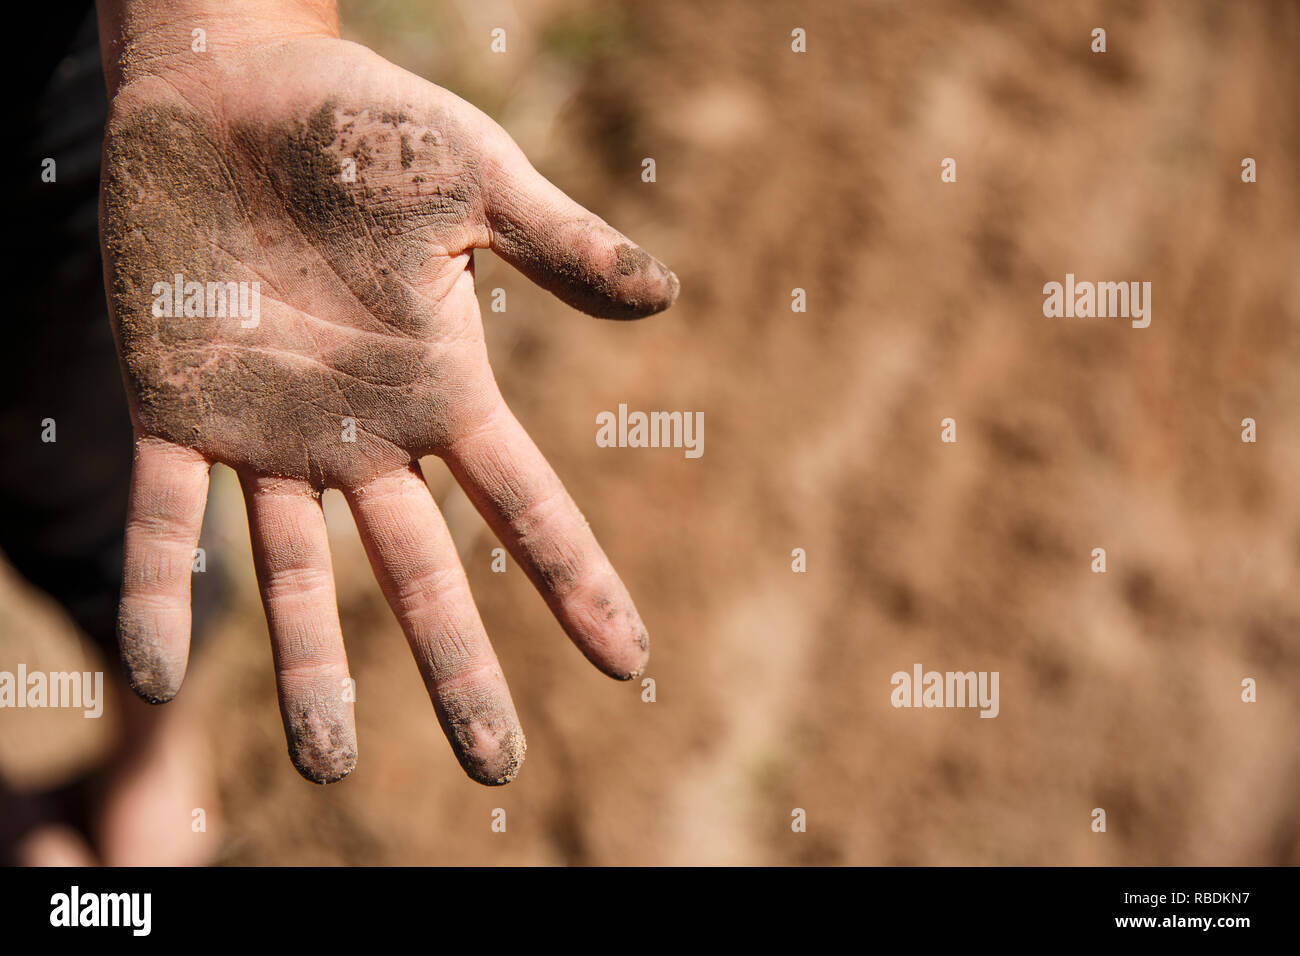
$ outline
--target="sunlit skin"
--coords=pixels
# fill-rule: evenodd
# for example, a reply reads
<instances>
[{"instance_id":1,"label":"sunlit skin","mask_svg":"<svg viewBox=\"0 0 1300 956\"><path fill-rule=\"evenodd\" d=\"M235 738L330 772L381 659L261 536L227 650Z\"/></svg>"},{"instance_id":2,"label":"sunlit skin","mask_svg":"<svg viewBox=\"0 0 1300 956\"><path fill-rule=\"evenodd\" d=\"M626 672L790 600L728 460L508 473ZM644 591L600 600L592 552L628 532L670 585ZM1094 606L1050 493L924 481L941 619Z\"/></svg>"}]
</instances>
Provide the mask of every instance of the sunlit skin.
<instances>
[{"instance_id":1,"label":"sunlit skin","mask_svg":"<svg viewBox=\"0 0 1300 956\"><path fill-rule=\"evenodd\" d=\"M101 221L108 296L137 434L118 634L133 685L144 698L161 703L176 696L185 675L190 634L190 575L213 462L231 465L241 478L291 758L306 778L327 783L351 773L356 759L355 726L320 493L338 487L348 502L378 581L403 628L447 737L467 774L485 784L507 783L519 770L525 743L511 699L447 530L416 463L425 454L441 457L583 653L604 673L626 680L646 666L649 639L629 595L560 481L504 403L489 366L474 285L473 250L489 248L566 302L593 315L630 320L671 306L679 288L674 274L537 174L504 130L470 104L340 38L328 4L253 3L234 22L221 4L196 3L188 20L170 4L101 3L111 102L104 157ZM153 286L178 274L187 280L258 283L261 309L255 327L232 317L155 315ZM190 54L190 27L205 25L209 52Z\"/></svg>"}]
</instances>

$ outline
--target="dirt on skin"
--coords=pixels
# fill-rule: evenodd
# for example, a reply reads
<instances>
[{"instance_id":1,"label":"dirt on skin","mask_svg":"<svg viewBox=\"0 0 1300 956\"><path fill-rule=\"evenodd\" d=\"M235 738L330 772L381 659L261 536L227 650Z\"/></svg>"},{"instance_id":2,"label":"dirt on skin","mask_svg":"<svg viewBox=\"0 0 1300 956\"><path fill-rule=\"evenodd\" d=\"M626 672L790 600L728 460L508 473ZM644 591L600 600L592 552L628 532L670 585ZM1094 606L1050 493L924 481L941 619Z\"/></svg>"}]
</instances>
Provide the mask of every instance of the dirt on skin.
<instances>
[{"instance_id":1,"label":"dirt on skin","mask_svg":"<svg viewBox=\"0 0 1300 956\"><path fill-rule=\"evenodd\" d=\"M322 686L314 689L310 694L297 696L290 705L281 708L291 758L295 767L306 779L323 784L338 782L355 769L357 750L355 736L347 719L348 704L343 701L340 688L322 682Z\"/></svg>"},{"instance_id":2,"label":"dirt on skin","mask_svg":"<svg viewBox=\"0 0 1300 956\"><path fill-rule=\"evenodd\" d=\"M110 128L105 196L105 245L116 264L113 303L138 418L146 431L257 473L305 477L317 487L359 482L358 461L377 473L444 446L461 413L476 408L471 398L455 408L456 384L466 372L439 362L439 352L419 340L431 325L433 306L417 288L434 238L457 247L474 212L472 171L449 170L435 143L416 151L424 170L435 170L442 185L435 192L393 181L399 166L397 137L387 125L410 122L405 114L376 118L326 102L303 122L265 129L236 128L230 136L241 148L218 151L205 145L216 132L182 108L150 106L129 114ZM237 317L154 316L154 284L179 274L188 282L259 282L266 318L250 328ZM323 326L309 313L287 327L275 312L311 300L317 286L343 284L356 305L338 323ZM343 183L338 158L352 137L368 139L373 155L354 183ZM302 248L298 275L275 276L264 249ZM344 418L356 421L358 448L339 442ZM320 364L309 358L321 340L327 344ZM356 256L358 245L376 250L372 256Z\"/></svg>"},{"instance_id":3,"label":"dirt on skin","mask_svg":"<svg viewBox=\"0 0 1300 956\"><path fill-rule=\"evenodd\" d=\"M409 67L490 102L545 174L677 269L683 294L670 312L639 324L593 323L486 255L477 264L490 356L508 401L561 475L632 591L656 643L644 684L616 685L592 670L566 642L517 564L493 572L495 540L440 468L429 471L530 741L527 767L507 789L479 788L455 764L338 496L326 493L343 628L358 689L358 770L338 786L311 789L287 762L236 482L218 470L203 543L236 589L227 615L209 625L184 691L205 701L223 780L222 860L239 863L350 864L1300 864L1300 588L1300 452L1298 232L1300 24L1290 4L982 2L791 4L654 0L632 4L529 3L503 63L451 22L414 45L359 4L343 13L355 36ZM711 442L697 461L676 450L595 447L595 414L618 406L705 411ZM1041 287L1070 271L1083 279L1152 281L1153 324L1043 318ZM920 662L927 669L1000 671L1000 713L892 708L890 675ZM1091 29L1106 26L1109 52L1090 53ZM792 27L807 29L808 53L789 52ZM643 156L657 159L658 183L640 182ZM549 102L539 76L570 78ZM1245 156L1258 160L1259 182L1240 182ZM791 289L807 290L808 312L791 313ZM1258 421L1258 443L1240 441L1244 417ZM957 183L940 182L943 158L957 159ZM939 442L943 418L956 419L957 443ZM807 573L791 572L792 549L807 551ZM1107 549L1107 573L1091 572L1095 547ZM489 310L493 288L506 290L507 312ZM1241 701L1243 679L1258 681L1257 703ZM793 809L807 811L807 833L791 832ZM1107 832L1092 831L1094 808L1107 810ZM495 809L507 811L507 832L491 831Z\"/></svg>"}]
</instances>

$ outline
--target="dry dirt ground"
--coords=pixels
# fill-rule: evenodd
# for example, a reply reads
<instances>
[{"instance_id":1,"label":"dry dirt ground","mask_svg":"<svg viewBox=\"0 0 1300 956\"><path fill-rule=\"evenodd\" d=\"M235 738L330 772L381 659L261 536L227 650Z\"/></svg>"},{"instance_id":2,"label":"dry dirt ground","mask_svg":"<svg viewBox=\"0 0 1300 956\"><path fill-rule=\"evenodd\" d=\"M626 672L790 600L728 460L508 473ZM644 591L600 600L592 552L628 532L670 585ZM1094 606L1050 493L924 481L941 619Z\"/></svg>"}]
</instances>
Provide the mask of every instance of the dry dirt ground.
<instances>
[{"instance_id":1,"label":"dry dirt ground","mask_svg":"<svg viewBox=\"0 0 1300 956\"><path fill-rule=\"evenodd\" d=\"M401 635L371 577L345 506L328 498L342 618L358 692L359 770L323 791L300 780L287 759L236 482L219 469L204 537L210 571L198 588L226 587L185 691L203 713L219 762L223 804L220 859L240 863L1300 864L1300 500L1292 489L1300 466L1300 109L1300 8L1295 3L787 2L669 0L623 4L551 2L349 5L349 34L493 112L550 178L676 268L684 291L670 313L635 325L594 322L564 307L485 254L478 259L482 304L503 287L508 311L484 316L495 369L507 398L562 476L631 589L651 633L656 702L598 675L566 641L519 569L491 573L492 538L437 461L427 471L447 514L529 737L528 759L516 784L488 791L463 777L440 734ZM890 675L920 662L928 669L1000 671L1000 715L890 707ZM596 447L594 416L623 402L631 408L704 411L705 454ZM1042 284L1067 274L1152 283L1152 323L1043 317ZM0 757L32 778L54 774L86 752L28 714L6 724ZM0 614L8 656L62 631L56 613L9 580ZM488 52L491 27L507 27L508 53ZM1095 26L1108 29L1108 53L1089 52ZM1244 156L1258 161L1258 184L1240 182ZM807 54L790 52L792 28L807 29ZM940 183L942 158L957 159L957 183ZM1257 419L1258 443L1240 441L1242 418ZM956 419L958 442L940 442L942 418ZM791 549L807 549L807 573L791 572ZM1258 680L1258 703L1240 700L1244 677ZM792 288L807 290L808 312L791 312ZM1108 573L1090 571L1095 547L1107 549ZM507 833L491 832L492 809L507 810ZM656 159L657 182L641 182L642 158ZM791 832L794 807L807 810L807 833ZM1108 811L1107 833L1091 831L1094 807Z\"/></svg>"}]
</instances>

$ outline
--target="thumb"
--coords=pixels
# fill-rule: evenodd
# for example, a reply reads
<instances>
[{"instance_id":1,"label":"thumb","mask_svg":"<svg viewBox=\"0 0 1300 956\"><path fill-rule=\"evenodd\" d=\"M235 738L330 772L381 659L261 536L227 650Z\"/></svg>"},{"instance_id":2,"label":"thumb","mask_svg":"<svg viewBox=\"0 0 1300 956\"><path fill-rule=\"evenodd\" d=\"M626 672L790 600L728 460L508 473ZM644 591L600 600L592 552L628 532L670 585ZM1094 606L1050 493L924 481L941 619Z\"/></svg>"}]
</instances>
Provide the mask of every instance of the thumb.
<instances>
[{"instance_id":1,"label":"thumb","mask_svg":"<svg viewBox=\"0 0 1300 956\"><path fill-rule=\"evenodd\" d=\"M598 318L635 319L661 312L675 302L679 289L678 279L667 267L552 184L534 169L517 145L502 131L485 170L483 190L491 249L534 282L573 307Z\"/></svg>"}]
</instances>

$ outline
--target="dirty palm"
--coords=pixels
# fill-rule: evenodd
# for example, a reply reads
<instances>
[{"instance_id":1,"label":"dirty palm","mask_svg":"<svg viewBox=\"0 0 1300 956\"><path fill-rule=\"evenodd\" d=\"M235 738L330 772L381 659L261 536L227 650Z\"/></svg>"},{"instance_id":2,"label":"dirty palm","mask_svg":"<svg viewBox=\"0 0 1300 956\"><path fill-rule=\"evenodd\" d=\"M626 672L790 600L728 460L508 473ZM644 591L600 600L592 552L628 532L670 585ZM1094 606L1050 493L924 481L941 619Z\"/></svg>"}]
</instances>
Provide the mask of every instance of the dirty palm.
<instances>
[{"instance_id":1,"label":"dirty palm","mask_svg":"<svg viewBox=\"0 0 1300 956\"><path fill-rule=\"evenodd\" d=\"M571 639L604 673L626 680L642 672L649 652L646 632L624 586L551 468L504 403L489 366L474 286L473 249L489 248L564 301L595 316L636 319L669 307L679 288L674 274L539 175L504 131L474 107L350 42L311 38L128 79L115 96L106 133L101 219L109 298L137 433L118 631L134 688L150 701L168 701L179 691L188 659L190 575L213 461L230 465L241 477L290 755L304 777L326 783L350 773L356 761L354 714L320 496L323 488L339 488L350 505L374 573L406 635L452 749L470 777L484 783L507 783L518 771L525 747L515 710L446 527L418 468L419 456L439 455L537 588Z\"/></svg>"}]
</instances>

